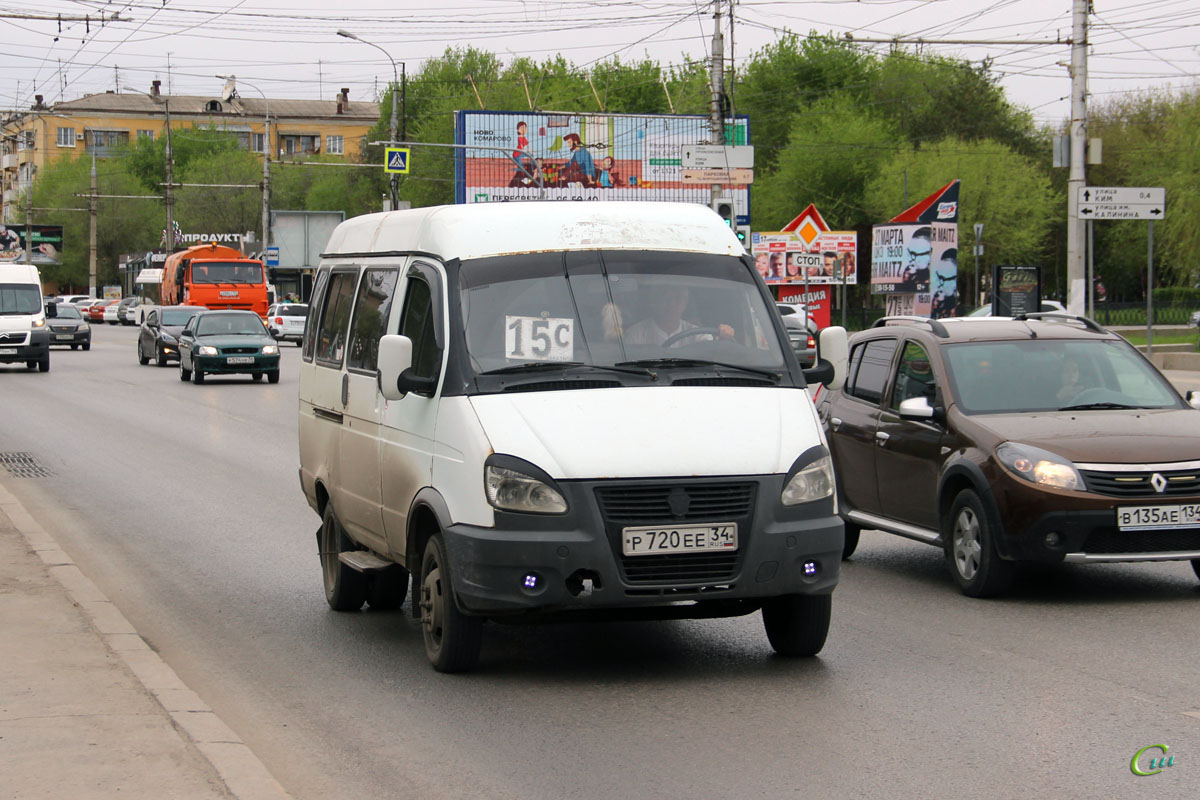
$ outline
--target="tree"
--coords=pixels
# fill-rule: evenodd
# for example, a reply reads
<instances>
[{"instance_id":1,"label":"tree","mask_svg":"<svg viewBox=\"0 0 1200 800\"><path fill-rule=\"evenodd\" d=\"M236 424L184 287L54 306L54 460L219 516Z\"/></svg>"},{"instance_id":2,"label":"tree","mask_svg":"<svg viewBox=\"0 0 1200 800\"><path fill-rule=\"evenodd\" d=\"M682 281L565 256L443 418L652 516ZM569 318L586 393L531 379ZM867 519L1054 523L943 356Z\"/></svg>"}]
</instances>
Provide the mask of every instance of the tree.
<instances>
[{"instance_id":1,"label":"tree","mask_svg":"<svg viewBox=\"0 0 1200 800\"><path fill-rule=\"evenodd\" d=\"M232 153L243 149L236 135L218 129L202 127L172 127L171 136L173 160L173 170L177 180L184 173L192 160L219 153ZM145 190L159 194L165 181L165 156L166 134L155 138L142 137L132 144L127 157L127 169L141 181Z\"/></svg>"},{"instance_id":2,"label":"tree","mask_svg":"<svg viewBox=\"0 0 1200 800\"><path fill-rule=\"evenodd\" d=\"M865 203L876 223L881 223L904 210L904 186L907 181L909 206L957 178L961 180L959 200L959 275L974 274L973 260L966 257L974 244L973 225L983 222L987 246L986 264L1044 264L1047 237L1056 224L1062 224L1065 199L1053 189L1049 178L1032 159L999 142L988 140L969 142L951 138L919 148L910 146L885 161L867 187ZM960 292L967 288L968 282L960 282ZM979 287L977 280L968 283L973 288Z\"/></svg>"},{"instance_id":3,"label":"tree","mask_svg":"<svg viewBox=\"0 0 1200 800\"><path fill-rule=\"evenodd\" d=\"M35 183L33 202L35 207L62 210L36 213L35 220L38 224L63 225L64 245L60 265L41 269L43 281L56 283L62 288L86 289L89 284L89 236L90 220L87 212L92 159L84 153L74 159L62 158L42 168ZM118 282L118 257L124 253L146 251L158 246L165 219L163 205L155 200L106 198L97 200L97 279L99 285ZM98 195L138 195L146 193L137 179L127 171L125 158L96 159Z\"/></svg>"}]
</instances>

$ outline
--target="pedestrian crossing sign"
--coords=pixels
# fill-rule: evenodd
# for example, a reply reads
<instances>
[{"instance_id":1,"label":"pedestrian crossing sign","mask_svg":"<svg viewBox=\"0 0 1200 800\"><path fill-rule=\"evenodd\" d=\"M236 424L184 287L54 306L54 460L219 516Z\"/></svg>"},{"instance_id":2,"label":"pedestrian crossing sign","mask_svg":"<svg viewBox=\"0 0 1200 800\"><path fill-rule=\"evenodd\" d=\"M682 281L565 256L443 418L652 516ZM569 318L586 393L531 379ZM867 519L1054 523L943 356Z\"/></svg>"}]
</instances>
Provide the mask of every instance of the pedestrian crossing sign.
<instances>
[{"instance_id":1,"label":"pedestrian crossing sign","mask_svg":"<svg viewBox=\"0 0 1200 800\"><path fill-rule=\"evenodd\" d=\"M388 147L385 150L385 172L407 174L409 171L410 148Z\"/></svg>"}]
</instances>

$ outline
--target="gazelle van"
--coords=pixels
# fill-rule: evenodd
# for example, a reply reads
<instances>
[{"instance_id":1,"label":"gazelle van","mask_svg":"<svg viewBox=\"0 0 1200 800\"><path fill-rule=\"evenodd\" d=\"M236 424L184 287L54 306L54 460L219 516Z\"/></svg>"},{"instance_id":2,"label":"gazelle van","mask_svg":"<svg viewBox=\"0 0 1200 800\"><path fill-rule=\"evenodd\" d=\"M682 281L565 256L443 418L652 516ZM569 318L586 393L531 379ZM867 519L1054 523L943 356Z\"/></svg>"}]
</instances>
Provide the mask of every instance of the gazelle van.
<instances>
[{"instance_id":1,"label":"gazelle van","mask_svg":"<svg viewBox=\"0 0 1200 800\"><path fill-rule=\"evenodd\" d=\"M828 448L806 386L809 380L838 386L845 373L846 336L840 327L822 332L820 365L802 373L768 290L732 230L706 206L665 202L467 204L378 214L347 220L334 231L317 272L302 349L299 413L300 480L309 504L323 520L317 534L326 598L336 611L399 607L413 575L412 615L420 618L427 655L437 671L467 670L477 661L485 622L537 619L676 619L762 614L768 641L783 656L817 654L826 640L843 542Z\"/></svg>"},{"instance_id":2,"label":"gazelle van","mask_svg":"<svg viewBox=\"0 0 1200 800\"><path fill-rule=\"evenodd\" d=\"M40 275L35 265L24 263L0 263L0 364L24 362L28 368L48 372L50 368L49 343L50 330L47 326Z\"/></svg>"}]
</instances>

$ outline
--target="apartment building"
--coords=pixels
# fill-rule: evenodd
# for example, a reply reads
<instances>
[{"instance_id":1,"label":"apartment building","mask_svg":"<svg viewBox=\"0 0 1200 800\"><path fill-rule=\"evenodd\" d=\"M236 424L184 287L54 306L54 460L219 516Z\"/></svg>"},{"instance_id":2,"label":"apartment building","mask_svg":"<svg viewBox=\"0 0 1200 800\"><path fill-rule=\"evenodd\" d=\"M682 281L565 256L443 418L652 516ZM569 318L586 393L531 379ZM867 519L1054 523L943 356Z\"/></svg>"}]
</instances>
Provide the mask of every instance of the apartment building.
<instances>
[{"instance_id":1,"label":"apartment building","mask_svg":"<svg viewBox=\"0 0 1200 800\"><path fill-rule=\"evenodd\" d=\"M7 112L0 124L0 221L11 222L24 221L24 198L41 168L55 160L85 153L105 157L121 146L142 137L160 138L165 133L168 114L172 130L188 127L212 127L235 134L247 150L261 154L266 148L273 160L302 160L317 153L337 157L352 163L360 162L367 132L379 119L379 103L350 100L348 89L342 89L333 101L241 96L235 81L228 80L215 96L162 94L160 81L154 80L146 93L130 91L101 93L47 105L40 94L29 111Z\"/></svg>"}]
</instances>

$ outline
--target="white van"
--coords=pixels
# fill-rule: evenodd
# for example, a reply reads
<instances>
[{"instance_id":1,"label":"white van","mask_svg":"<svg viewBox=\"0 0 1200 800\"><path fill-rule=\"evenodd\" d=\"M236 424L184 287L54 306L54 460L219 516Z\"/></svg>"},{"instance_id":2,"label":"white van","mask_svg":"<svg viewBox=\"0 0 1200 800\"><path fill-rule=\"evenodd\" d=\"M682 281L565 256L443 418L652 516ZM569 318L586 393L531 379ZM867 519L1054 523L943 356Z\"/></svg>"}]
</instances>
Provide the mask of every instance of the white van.
<instances>
[{"instance_id":1,"label":"white van","mask_svg":"<svg viewBox=\"0 0 1200 800\"><path fill-rule=\"evenodd\" d=\"M40 276L36 266L25 263L0 263L0 363L25 363L29 369L38 368L42 373L50 370L49 344L49 331L46 320Z\"/></svg>"},{"instance_id":2,"label":"white van","mask_svg":"<svg viewBox=\"0 0 1200 800\"><path fill-rule=\"evenodd\" d=\"M310 504L323 520L317 535L327 601L336 610L399 607L414 573L413 616L420 616L428 658L439 672L469 669L477 661L484 620L715 617L762 612L768 639L782 655L813 656L825 643L843 543L828 449L802 373L767 288L731 229L707 207L693 204L618 202L510 202L406 210L347 219L334 230L315 278L299 377L300 481ZM846 331L834 327L822 332L823 363L807 376L838 386L845 373Z\"/></svg>"}]
</instances>

